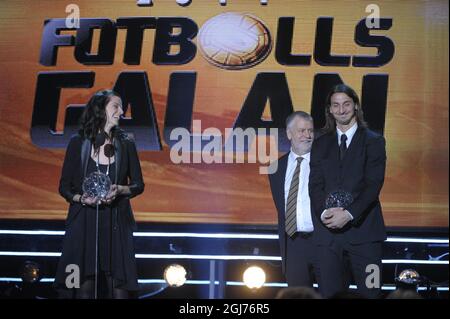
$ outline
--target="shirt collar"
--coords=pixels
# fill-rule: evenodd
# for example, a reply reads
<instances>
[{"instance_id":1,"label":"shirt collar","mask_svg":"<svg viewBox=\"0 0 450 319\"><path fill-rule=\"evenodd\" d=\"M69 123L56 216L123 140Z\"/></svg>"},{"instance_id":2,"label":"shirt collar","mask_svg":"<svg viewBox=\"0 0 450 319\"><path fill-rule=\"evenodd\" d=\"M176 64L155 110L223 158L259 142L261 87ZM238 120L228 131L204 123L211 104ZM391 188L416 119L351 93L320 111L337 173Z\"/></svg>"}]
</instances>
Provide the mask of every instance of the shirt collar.
<instances>
[{"instance_id":1,"label":"shirt collar","mask_svg":"<svg viewBox=\"0 0 450 319\"><path fill-rule=\"evenodd\" d=\"M293 153L292 147L289 154L289 160L292 161L297 161L295 160L299 157L303 157L302 158L307 160L308 162L310 159L310 152L307 153L300 156L295 153L294 151Z\"/></svg>"},{"instance_id":2,"label":"shirt collar","mask_svg":"<svg viewBox=\"0 0 450 319\"><path fill-rule=\"evenodd\" d=\"M355 133L358 127L358 125L356 121L355 124L349 129L345 132L345 134L347 137L348 142L350 140L351 140ZM340 141L341 137L344 134L337 126L336 129L338 137L338 141Z\"/></svg>"}]
</instances>

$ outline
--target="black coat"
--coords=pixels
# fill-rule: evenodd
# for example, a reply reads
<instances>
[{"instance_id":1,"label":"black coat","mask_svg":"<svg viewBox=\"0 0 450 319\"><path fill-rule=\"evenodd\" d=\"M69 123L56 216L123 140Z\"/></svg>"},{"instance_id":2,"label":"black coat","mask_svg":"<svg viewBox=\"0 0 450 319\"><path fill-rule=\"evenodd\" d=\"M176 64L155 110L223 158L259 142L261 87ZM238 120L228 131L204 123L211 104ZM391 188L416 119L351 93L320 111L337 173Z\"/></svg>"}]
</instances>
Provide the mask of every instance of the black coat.
<instances>
[{"instance_id":1,"label":"black coat","mask_svg":"<svg viewBox=\"0 0 450 319\"><path fill-rule=\"evenodd\" d=\"M64 287L67 274L64 270L68 264L75 264L80 267L81 283L86 276L93 275L95 270L95 258L86 258L87 254L95 256L95 208L92 214L92 208L72 201L74 194L82 194L82 182L86 174L89 159L91 155L91 142L76 134L71 139L67 148L60 181L59 192L70 203L66 223L66 232L63 245L62 255L59 261L55 282L55 286ZM131 290L137 290L137 278L133 239L133 231L137 229L129 199L143 192L144 186L139 159L134 142L120 132L114 140L115 154L115 178L112 182L118 185L128 185L132 195L117 197L111 205L112 215L112 264L112 274L117 283L116 287Z\"/></svg>"},{"instance_id":2,"label":"black coat","mask_svg":"<svg viewBox=\"0 0 450 319\"><path fill-rule=\"evenodd\" d=\"M284 192L285 182L285 178L287 167L289 152L284 155L278 159L278 165L277 169L273 174L269 174L269 179L271 190L272 195L278 215L278 231L279 237L280 253L282 260L282 272L285 273L286 269L286 263L290 253L287 249L286 239L285 224L285 196ZM311 236L311 242L315 244L315 232L313 232ZM316 217L312 214L313 223L315 226L316 222L314 220ZM293 254L298 253L294 251Z\"/></svg>"},{"instance_id":3,"label":"black coat","mask_svg":"<svg viewBox=\"0 0 450 319\"><path fill-rule=\"evenodd\" d=\"M309 190L310 194L312 210L316 218L313 219L316 236L320 244L329 244L333 239L334 233L342 233L344 240L352 244L358 244L386 240L386 234L379 196L384 181L386 162L385 139L379 135L366 128L358 127L342 161L339 158L339 148L336 132L324 134L314 141L311 153ZM339 189L351 192L354 201L346 208L355 218L340 230L328 230L320 220L320 216L324 210L327 194Z\"/></svg>"}]
</instances>

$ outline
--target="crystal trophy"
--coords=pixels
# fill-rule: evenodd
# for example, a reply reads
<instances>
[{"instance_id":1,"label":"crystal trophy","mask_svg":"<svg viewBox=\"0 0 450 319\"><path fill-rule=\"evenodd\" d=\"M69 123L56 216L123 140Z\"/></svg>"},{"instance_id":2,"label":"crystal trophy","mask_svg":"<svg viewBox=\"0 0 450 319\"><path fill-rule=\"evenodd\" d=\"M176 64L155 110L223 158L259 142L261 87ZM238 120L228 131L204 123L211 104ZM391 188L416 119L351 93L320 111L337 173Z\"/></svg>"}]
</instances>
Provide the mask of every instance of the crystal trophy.
<instances>
[{"instance_id":1,"label":"crystal trophy","mask_svg":"<svg viewBox=\"0 0 450 319\"><path fill-rule=\"evenodd\" d=\"M82 187L83 191L86 196L94 198L97 197L98 200L104 200L109 192L112 183L109 176L99 171L95 171L85 178Z\"/></svg>"},{"instance_id":2,"label":"crystal trophy","mask_svg":"<svg viewBox=\"0 0 450 319\"><path fill-rule=\"evenodd\" d=\"M342 190L338 190L330 193L328 195L325 202L325 207L326 209L336 207L346 208L353 202L353 198L350 192L349 192Z\"/></svg>"}]
</instances>

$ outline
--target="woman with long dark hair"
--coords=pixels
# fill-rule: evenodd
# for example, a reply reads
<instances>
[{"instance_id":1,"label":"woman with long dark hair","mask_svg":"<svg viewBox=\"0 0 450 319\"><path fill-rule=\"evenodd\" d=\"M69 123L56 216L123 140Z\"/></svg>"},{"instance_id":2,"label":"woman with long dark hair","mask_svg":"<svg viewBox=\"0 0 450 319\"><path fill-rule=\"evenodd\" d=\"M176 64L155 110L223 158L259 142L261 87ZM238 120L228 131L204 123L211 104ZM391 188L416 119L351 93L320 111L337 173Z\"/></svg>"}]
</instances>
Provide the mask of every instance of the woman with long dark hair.
<instances>
[{"instance_id":1,"label":"woman with long dark hair","mask_svg":"<svg viewBox=\"0 0 450 319\"><path fill-rule=\"evenodd\" d=\"M66 230L61 257L58 264L55 285L62 297L89 298L99 297L104 298L128 298L131 292L138 289L133 240L133 231L136 227L129 199L142 193L144 189L144 184L139 160L135 144L118 126L119 120L123 113L121 97L113 90L102 90L94 94L90 99L82 115L80 132L73 136L68 145L60 179L59 192L70 205L66 222ZM85 178L96 171L106 174L111 181L110 191L104 199L92 198L81 189ZM72 269L79 269L79 279L75 277L78 273ZM76 287L77 279L81 285ZM93 295L98 289L98 296Z\"/></svg>"}]
</instances>

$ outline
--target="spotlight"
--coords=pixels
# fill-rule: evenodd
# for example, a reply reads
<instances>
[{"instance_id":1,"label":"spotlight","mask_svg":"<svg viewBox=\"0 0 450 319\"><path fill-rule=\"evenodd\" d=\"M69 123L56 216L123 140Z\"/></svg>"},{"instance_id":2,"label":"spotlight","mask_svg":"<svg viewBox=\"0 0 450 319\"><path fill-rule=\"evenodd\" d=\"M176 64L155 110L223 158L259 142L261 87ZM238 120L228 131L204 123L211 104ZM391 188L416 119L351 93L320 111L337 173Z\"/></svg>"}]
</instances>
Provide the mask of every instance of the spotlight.
<instances>
[{"instance_id":1,"label":"spotlight","mask_svg":"<svg viewBox=\"0 0 450 319\"><path fill-rule=\"evenodd\" d=\"M398 277L394 278L397 284L397 288L408 289L413 290L417 290L417 287L422 280L419 274L416 270L412 269L405 269L400 273Z\"/></svg>"},{"instance_id":2,"label":"spotlight","mask_svg":"<svg viewBox=\"0 0 450 319\"><path fill-rule=\"evenodd\" d=\"M182 266L178 264L172 264L167 267L166 268L164 272L164 278L168 285L172 287L179 287L183 285L186 281L186 277L187 273L186 269Z\"/></svg>"},{"instance_id":3,"label":"spotlight","mask_svg":"<svg viewBox=\"0 0 450 319\"><path fill-rule=\"evenodd\" d=\"M20 276L23 282L26 283L34 283L39 281L41 276L41 272L39 264L33 261L26 261L22 266L20 270Z\"/></svg>"},{"instance_id":4,"label":"spotlight","mask_svg":"<svg viewBox=\"0 0 450 319\"><path fill-rule=\"evenodd\" d=\"M246 286L252 289L257 289L261 288L264 284L266 280L266 275L263 269L257 266L252 266L248 268L244 271L243 277L243 281Z\"/></svg>"}]
</instances>

